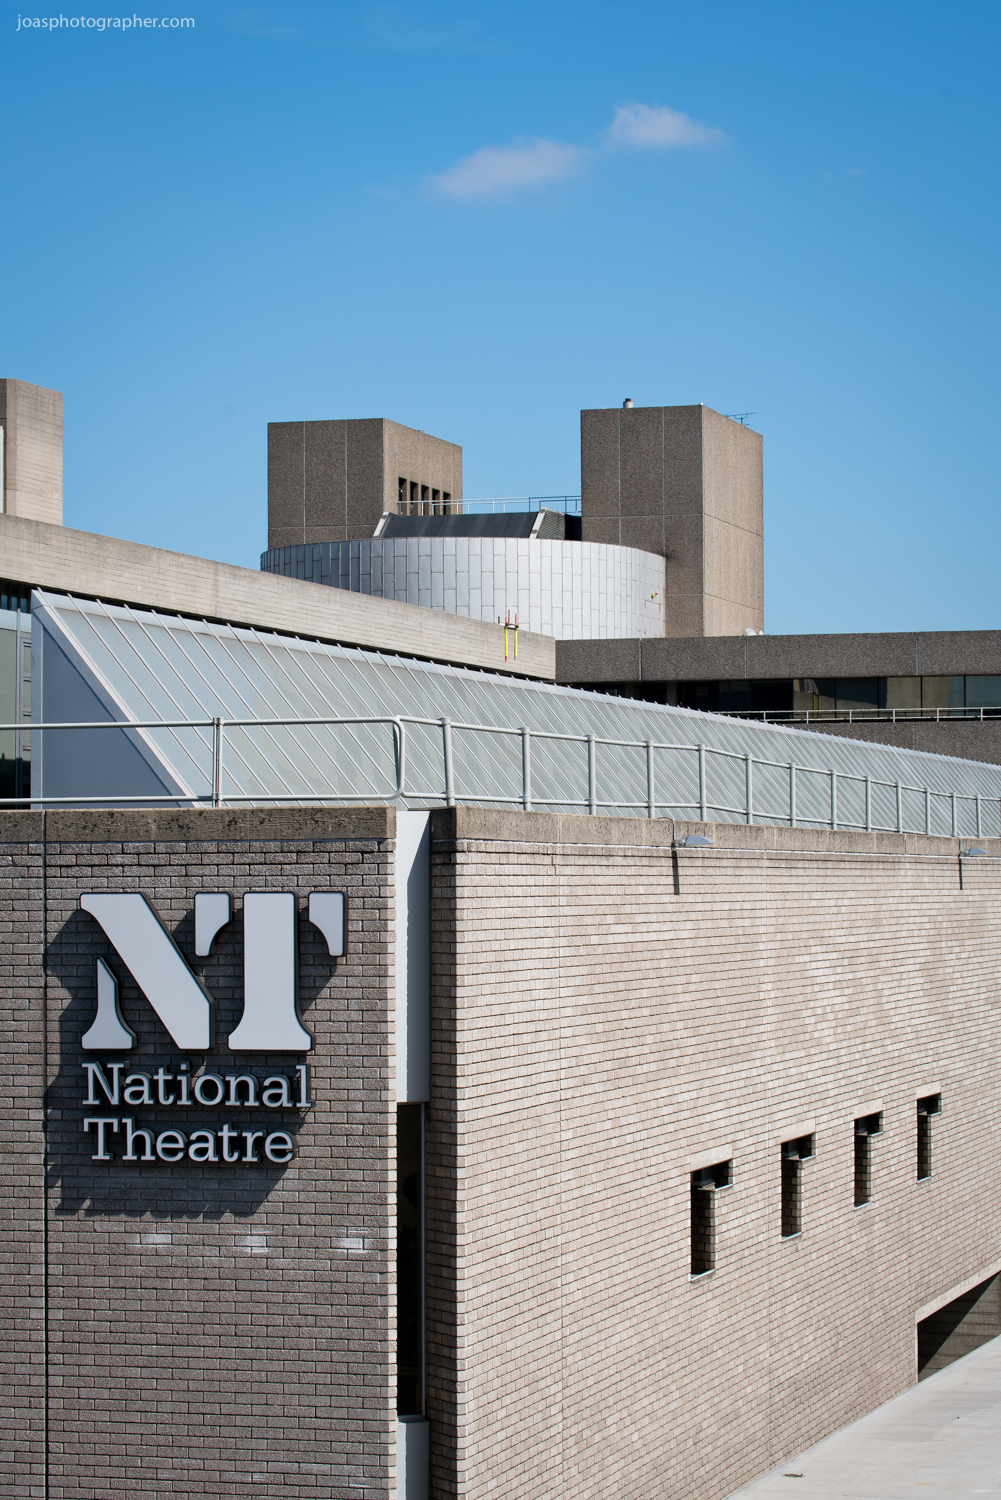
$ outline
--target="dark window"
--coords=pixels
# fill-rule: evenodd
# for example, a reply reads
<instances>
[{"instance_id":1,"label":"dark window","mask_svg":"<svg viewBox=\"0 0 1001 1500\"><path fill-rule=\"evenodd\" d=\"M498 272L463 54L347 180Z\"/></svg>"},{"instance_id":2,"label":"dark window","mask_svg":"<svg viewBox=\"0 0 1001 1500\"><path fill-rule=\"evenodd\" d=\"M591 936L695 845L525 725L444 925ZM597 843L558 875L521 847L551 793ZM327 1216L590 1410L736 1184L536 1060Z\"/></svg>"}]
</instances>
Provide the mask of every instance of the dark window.
<instances>
[{"instance_id":1,"label":"dark window","mask_svg":"<svg viewBox=\"0 0 1001 1500\"><path fill-rule=\"evenodd\" d=\"M880 685L879 707L883 709L901 710L910 709L921 709L921 678L916 676L909 677L889 677L879 679Z\"/></svg>"},{"instance_id":2,"label":"dark window","mask_svg":"<svg viewBox=\"0 0 1001 1500\"><path fill-rule=\"evenodd\" d=\"M785 712L793 708L793 685L791 680L768 680L727 679L714 682L678 682L678 703L682 706L706 712L746 713Z\"/></svg>"},{"instance_id":3,"label":"dark window","mask_svg":"<svg viewBox=\"0 0 1001 1500\"><path fill-rule=\"evenodd\" d=\"M876 1113L857 1119L854 1123L854 1206L861 1206L871 1201L873 1191L872 1137L882 1132L882 1113Z\"/></svg>"},{"instance_id":4,"label":"dark window","mask_svg":"<svg viewBox=\"0 0 1001 1500\"><path fill-rule=\"evenodd\" d=\"M917 1099L917 1180L923 1180L932 1176L932 1119L941 1109L941 1096L936 1094Z\"/></svg>"},{"instance_id":5,"label":"dark window","mask_svg":"<svg viewBox=\"0 0 1001 1500\"><path fill-rule=\"evenodd\" d=\"M440 514L440 490L433 488L431 494L432 514Z\"/></svg>"},{"instance_id":6,"label":"dark window","mask_svg":"<svg viewBox=\"0 0 1001 1500\"><path fill-rule=\"evenodd\" d=\"M802 1233L803 1162L813 1156L813 1136L809 1135L783 1143L781 1149L781 1233L783 1237L792 1237Z\"/></svg>"},{"instance_id":7,"label":"dark window","mask_svg":"<svg viewBox=\"0 0 1001 1500\"><path fill-rule=\"evenodd\" d=\"M716 1259L717 1211L717 1190L729 1185L731 1163L726 1161L699 1170L691 1174L690 1192L691 1200L691 1275L699 1276L715 1269Z\"/></svg>"},{"instance_id":8,"label":"dark window","mask_svg":"<svg viewBox=\"0 0 1001 1500\"><path fill-rule=\"evenodd\" d=\"M421 512L425 514L428 513L429 499L430 490L428 485L421 485Z\"/></svg>"},{"instance_id":9,"label":"dark window","mask_svg":"<svg viewBox=\"0 0 1001 1500\"><path fill-rule=\"evenodd\" d=\"M922 676L922 708L961 708L965 706L965 680L963 676Z\"/></svg>"},{"instance_id":10,"label":"dark window","mask_svg":"<svg viewBox=\"0 0 1001 1500\"><path fill-rule=\"evenodd\" d=\"M705 712L717 712L719 707L719 684L715 682L678 682L678 701L680 706Z\"/></svg>"},{"instance_id":11,"label":"dark window","mask_svg":"<svg viewBox=\"0 0 1001 1500\"><path fill-rule=\"evenodd\" d=\"M836 686L836 706L839 711L858 710L874 710L878 707L880 679L876 678L838 678Z\"/></svg>"},{"instance_id":12,"label":"dark window","mask_svg":"<svg viewBox=\"0 0 1001 1500\"><path fill-rule=\"evenodd\" d=\"M997 710L1001 707L1001 675L971 675L965 677L965 707L970 708ZM995 713L990 717L997 717Z\"/></svg>"},{"instance_id":13,"label":"dark window","mask_svg":"<svg viewBox=\"0 0 1001 1500\"><path fill-rule=\"evenodd\" d=\"M398 512L402 514L406 512L407 494L407 480L402 476L398 478Z\"/></svg>"},{"instance_id":14,"label":"dark window","mask_svg":"<svg viewBox=\"0 0 1001 1500\"><path fill-rule=\"evenodd\" d=\"M442 496L443 506L447 509L448 505L451 500L451 496L450 492L442 492Z\"/></svg>"},{"instance_id":15,"label":"dark window","mask_svg":"<svg viewBox=\"0 0 1001 1500\"><path fill-rule=\"evenodd\" d=\"M0 609L12 611L30 612L30 603L31 585L0 578Z\"/></svg>"},{"instance_id":16,"label":"dark window","mask_svg":"<svg viewBox=\"0 0 1001 1500\"><path fill-rule=\"evenodd\" d=\"M410 492L410 513L417 513L419 506L419 485L415 482L410 482L409 490Z\"/></svg>"},{"instance_id":17,"label":"dark window","mask_svg":"<svg viewBox=\"0 0 1001 1500\"><path fill-rule=\"evenodd\" d=\"M424 1319L424 1178L423 1105L399 1105L397 1112L397 1409L399 1415L414 1415L423 1413Z\"/></svg>"}]
</instances>

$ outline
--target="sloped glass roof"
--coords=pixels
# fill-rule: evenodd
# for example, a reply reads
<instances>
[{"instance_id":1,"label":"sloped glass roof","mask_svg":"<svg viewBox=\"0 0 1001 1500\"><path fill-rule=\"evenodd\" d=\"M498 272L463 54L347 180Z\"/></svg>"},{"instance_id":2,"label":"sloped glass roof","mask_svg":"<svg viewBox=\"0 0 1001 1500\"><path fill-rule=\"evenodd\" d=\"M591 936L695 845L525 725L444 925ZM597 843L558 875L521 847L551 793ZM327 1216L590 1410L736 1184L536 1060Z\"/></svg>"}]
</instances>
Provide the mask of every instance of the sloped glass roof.
<instances>
[{"instance_id":1,"label":"sloped glass roof","mask_svg":"<svg viewBox=\"0 0 1001 1500\"><path fill-rule=\"evenodd\" d=\"M104 720L129 723L199 720L198 727L49 731L34 754L36 796L63 798L157 795L181 802L210 800L213 786L213 719L225 720L220 801L398 801L410 807L441 805L445 792L442 718L451 719L455 800L469 804L522 806L524 744L520 729L530 730L532 806L541 811L588 809L588 735L595 737L597 811L626 815L646 812L648 753L652 761L658 814L698 817L703 787L710 819L744 821L748 755L752 756L755 822L788 823L791 773L798 823L829 825L834 777L840 827L865 827L866 776L869 785L871 827L896 828L898 781L903 828L924 831L927 799L932 832L952 832L952 795L957 794L957 831L976 833L976 796L981 796L982 834L1001 834L1001 769L984 764L627 700L597 693L36 591L34 608L35 718L45 722ZM407 757L403 798L394 798L398 773L392 718L404 720ZM382 723L318 725L302 721L322 716L384 719ZM292 724L241 726L235 720L285 719ZM129 750L112 753L109 743L116 735Z\"/></svg>"}]
</instances>

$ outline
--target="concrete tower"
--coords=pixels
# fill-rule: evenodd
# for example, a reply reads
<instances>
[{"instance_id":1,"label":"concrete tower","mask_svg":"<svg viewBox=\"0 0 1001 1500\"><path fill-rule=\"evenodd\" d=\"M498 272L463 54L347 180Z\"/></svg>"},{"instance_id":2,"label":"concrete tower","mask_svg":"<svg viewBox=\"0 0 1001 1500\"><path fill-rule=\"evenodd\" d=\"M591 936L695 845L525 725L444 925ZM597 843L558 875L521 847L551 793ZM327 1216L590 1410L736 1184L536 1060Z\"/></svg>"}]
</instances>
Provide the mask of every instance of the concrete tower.
<instances>
[{"instance_id":1,"label":"concrete tower","mask_svg":"<svg viewBox=\"0 0 1001 1500\"><path fill-rule=\"evenodd\" d=\"M704 406L633 408L585 410L581 412L582 539L628 546L663 555L666 560L666 635L680 637L735 636L763 629L763 513L762 438L758 433Z\"/></svg>"},{"instance_id":2,"label":"concrete tower","mask_svg":"<svg viewBox=\"0 0 1001 1500\"><path fill-rule=\"evenodd\" d=\"M462 447L383 418L268 423L268 549L371 538L383 513L432 514L454 509L462 496Z\"/></svg>"},{"instance_id":3,"label":"concrete tower","mask_svg":"<svg viewBox=\"0 0 1001 1500\"><path fill-rule=\"evenodd\" d=\"M0 378L0 513L61 525L63 518L63 395L59 392L16 379Z\"/></svg>"}]
</instances>

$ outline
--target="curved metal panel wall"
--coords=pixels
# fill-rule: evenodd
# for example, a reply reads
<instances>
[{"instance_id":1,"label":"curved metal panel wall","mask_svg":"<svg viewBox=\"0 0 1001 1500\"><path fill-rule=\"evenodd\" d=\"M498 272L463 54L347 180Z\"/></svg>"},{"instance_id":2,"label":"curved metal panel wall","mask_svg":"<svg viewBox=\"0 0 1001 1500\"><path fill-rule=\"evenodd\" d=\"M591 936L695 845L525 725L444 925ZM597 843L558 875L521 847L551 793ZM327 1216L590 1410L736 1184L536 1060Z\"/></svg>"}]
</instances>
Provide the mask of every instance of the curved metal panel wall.
<instances>
[{"instance_id":1,"label":"curved metal panel wall","mask_svg":"<svg viewBox=\"0 0 1001 1500\"><path fill-rule=\"evenodd\" d=\"M495 537L428 537L378 539L277 548L262 554L261 570L496 623L516 610L521 628L562 639L664 637L665 559L635 548L595 543Z\"/></svg>"}]
</instances>

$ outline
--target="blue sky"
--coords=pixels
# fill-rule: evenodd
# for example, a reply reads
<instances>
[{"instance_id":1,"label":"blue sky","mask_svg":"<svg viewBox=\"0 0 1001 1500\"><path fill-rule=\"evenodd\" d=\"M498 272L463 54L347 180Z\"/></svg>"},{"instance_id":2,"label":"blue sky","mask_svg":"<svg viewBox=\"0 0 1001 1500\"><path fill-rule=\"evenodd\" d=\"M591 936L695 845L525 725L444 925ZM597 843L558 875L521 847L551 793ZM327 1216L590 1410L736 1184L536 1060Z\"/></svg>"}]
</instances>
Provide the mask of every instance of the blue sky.
<instances>
[{"instance_id":1,"label":"blue sky","mask_svg":"<svg viewBox=\"0 0 1001 1500\"><path fill-rule=\"evenodd\" d=\"M765 438L767 631L998 628L998 75L1001 11L996 4L782 3L546 3L387 5L177 3L156 12L194 17L195 28L16 28L25 11L2 0L4 198L2 372L65 391L67 524L254 566L266 541L266 424L269 420L384 415L464 444L466 495L551 494L578 490L580 407L703 402L725 412L747 412Z\"/></svg>"}]
</instances>

